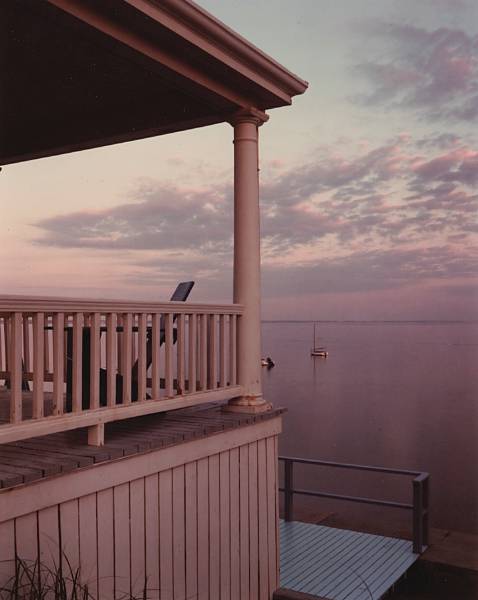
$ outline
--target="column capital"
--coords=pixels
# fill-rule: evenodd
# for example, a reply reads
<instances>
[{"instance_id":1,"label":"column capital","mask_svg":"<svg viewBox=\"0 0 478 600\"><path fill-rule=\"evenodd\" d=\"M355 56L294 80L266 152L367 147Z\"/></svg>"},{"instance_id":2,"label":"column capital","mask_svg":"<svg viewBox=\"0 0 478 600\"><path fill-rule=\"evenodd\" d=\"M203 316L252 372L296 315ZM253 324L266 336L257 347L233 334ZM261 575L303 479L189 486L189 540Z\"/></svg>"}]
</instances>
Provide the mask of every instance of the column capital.
<instances>
[{"instance_id":1,"label":"column capital","mask_svg":"<svg viewBox=\"0 0 478 600\"><path fill-rule=\"evenodd\" d=\"M259 127L264 123L268 121L269 117L266 113L260 110L253 107L248 107L239 110L230 117L229 122L232 126L234 126L240 123L252 123Z\"/></svg>"}]
</instances>

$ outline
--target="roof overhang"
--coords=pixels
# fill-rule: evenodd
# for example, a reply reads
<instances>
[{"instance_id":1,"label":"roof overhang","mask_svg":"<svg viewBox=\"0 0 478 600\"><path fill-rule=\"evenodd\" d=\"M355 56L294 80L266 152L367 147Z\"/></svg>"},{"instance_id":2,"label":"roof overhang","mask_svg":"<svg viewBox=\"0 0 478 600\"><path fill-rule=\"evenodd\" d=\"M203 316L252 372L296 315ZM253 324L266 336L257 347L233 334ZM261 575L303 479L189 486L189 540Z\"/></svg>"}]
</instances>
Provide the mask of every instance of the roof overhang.
<instances>
[{"instance_id":1,"label":"roof overhang","mask_svg":"<svg viewBox=\"0 0 478 600\"><path fill-rule=\"evenodd\" d=\"M2 24L0 136L0 165L163 134L230 120L237 111L251 107L261 111L290 104L293 96L304 92L308 85L190 0L23 0L3 0L0 4L0 20Z\"/></svg>"}]
</instances>

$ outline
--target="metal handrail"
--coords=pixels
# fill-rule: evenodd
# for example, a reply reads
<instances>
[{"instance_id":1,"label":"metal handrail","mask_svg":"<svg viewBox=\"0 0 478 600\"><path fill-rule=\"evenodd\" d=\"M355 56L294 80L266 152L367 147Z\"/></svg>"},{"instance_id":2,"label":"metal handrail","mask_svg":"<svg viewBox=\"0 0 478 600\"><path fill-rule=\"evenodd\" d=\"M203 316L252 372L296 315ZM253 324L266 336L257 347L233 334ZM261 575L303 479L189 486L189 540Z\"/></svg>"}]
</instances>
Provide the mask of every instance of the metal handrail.
<instances>
[{"instance_id":1,"label":"metal handrail","mask_svg":"<svg viewBox=\"0 0 478 600\"><path fill-rule=\"evenodd\" d=\"M413 511L413 553L421 554L428 544L429 532L429 474L425 472L374 466L353 464L302 458L279 456L279 460L284 461L284 487L280 487L279 491L284 492L284 516L286 521L292 520L294 494L328 498L403 509ZM406 503L355 496L344 495L297 488L293 487L293 463L375 472L413 477L412 485L413 503Z\"/></svg>"}]
</instances>

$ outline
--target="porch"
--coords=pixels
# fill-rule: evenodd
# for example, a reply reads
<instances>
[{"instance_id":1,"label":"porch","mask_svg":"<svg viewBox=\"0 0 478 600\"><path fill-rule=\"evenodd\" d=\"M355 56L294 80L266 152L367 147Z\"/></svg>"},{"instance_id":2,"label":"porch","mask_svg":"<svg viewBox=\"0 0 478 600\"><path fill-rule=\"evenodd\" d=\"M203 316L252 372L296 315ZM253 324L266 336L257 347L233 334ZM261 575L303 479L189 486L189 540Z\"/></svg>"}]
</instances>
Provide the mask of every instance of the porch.
<instances>
[{"instance_id":1,"label":"porch","mask_svg":"<svg viewBox=\"0 0 478 600\"><path fill-rule=\"evenodd\" d=\"M141 0L99 5L81 0L48 0L34 5L23 0L7 0L0 9L6 28L8 58L4 74L6 94L1 116L0 164L4 165L221 123L233 126L234 168L233 296L231 305L63 298L0 296L0 383L5 383L0 410L0 444L85 427L90 445L103 445L105 423L215 401L229 401L229 410L266 411L271 405L262 397L260 357L260 250L258 158L259 127L268 121L267 109L288 105L308 87L304 82L189 0L156 2ZM27 100L34 96L40 99L33 104Z\"/></svg>"},{"instance_id":2,"label":"porch","mask_svg":"<svg viewBox=\"0 0 478 600\"><path fill-rule=\"evenodd\" d=\"M0 586L7 585L19 559L44 566L46 570L71 565L96 598L146 597L167 599L194 598L270 599L278 583L278 544L277 437L281 429L281 414L261 394L260 277L259 128L270 119L266 110L290 105L293 97L306 91L307 84L190 0L127 0L97 3L84 0L7 0L0 4L0 21L5 24L4 95L0 117L0 165L5 165L218 124L230 125L234 171L233 229L230 233L233 262L233 287L231 303L151 302L96 298L51 297L0 295ZM152 227L160 237L164 222Z\"/></svg>"}]
</instances>

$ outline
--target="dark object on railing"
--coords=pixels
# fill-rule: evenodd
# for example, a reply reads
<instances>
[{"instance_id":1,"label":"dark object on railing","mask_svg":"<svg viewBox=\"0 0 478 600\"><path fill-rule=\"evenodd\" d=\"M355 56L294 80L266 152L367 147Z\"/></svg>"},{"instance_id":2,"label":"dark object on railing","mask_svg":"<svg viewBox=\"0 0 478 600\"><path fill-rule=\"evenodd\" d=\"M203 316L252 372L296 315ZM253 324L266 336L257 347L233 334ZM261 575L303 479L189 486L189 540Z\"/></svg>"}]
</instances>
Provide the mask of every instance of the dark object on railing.
<instances>
[{"instance_id":1,"label":"dark object on railing","mask_svg":"<svg viewBox=\"0 0 478 600\"><path fill-rule=\"evenodd\" d=\"M21 387L22 391L30 391L30 388L24 365L24 361L22 358L22 383ZM10 374L7 370L4 384L6 389L11 389L11 385Z\"/></svg>"},{"instance_id":2,"label":"dark object on railing","mask_svg":"<svg viewBox=\"0 0 478 600\"><path fill-rule=\"evenodd\" d=\"M279 491L284 492L284 517L286 521L291 521L293 516L293 495L296 494L309 496L322 497L403 509L413 510L413 552L418 554L422 553L428 544L429 524L429 474L425 472L343 463L310 459L279 456L279 460L284 461L284 487L279 488ZM293 467L294 463L306 464L338 468L376 472L413 477L413 504L337 494L294 488L293 479Z\"/></svg>"},{"instance_id":3,"label":"dark object on railing","mask_svg":"<svg viewBox=\"0 0 478 600\"><path fill-rule=\"evenodd\" d=\"M177 301L184 302L188 297L194 285L194 281L179 283L169 301ZM132 399L133 401L137 400L138 392L138 374L139 364L137 359L133 365L132 374ZM152 365L152 331L149 327L147 331L146 352L146 371ZM160 320L160 346L165 342L165 328L164 317L162 316ZM173 329L173 343L176 343L177 337L177 330ZM173 322L177 319L176 313L173 317ZM120 387L122 392L122 379L121 381ZM118 389L118 380L117 382L117 391ZM102 397L100 393L100 402Z\"/></svg>"},{"instance_id":4,"label":"dark object on railing","mask_svg":"<svg viewBox=\"0 0 478 600\"><path fill-rule=\"evenodd\" d=\"M90 327L83 327L82 336L82 408L87 410L90 406ZM73 354L73 329L69 327L65 329L67 333L66 344L67 361L66 368L66 408L67 412L72 410ZM169 301L182 302L186 301L194 285L194 281L179 283ZM101 367L99 371L100 387L100 406L107 406L107 370ZM132 367L131 388L131 401L138 401L138 359ZM152 337L151 328L147 328L146 357L146 370L152 365ZM123 394L123 374L116 373L116 404L121 403ZM165 340L164 317L160 318L160 346ZM173 333L173 343L176 343L177 333L174 328ZM117 332L123 332L123 327L118 325ZM133 332L138 331L138 327L132 327ZM100 332L106 331L106 327L101 327ZM176 320L177 315L173 315L173 321Z\"/></svg>"}]
</instances>

